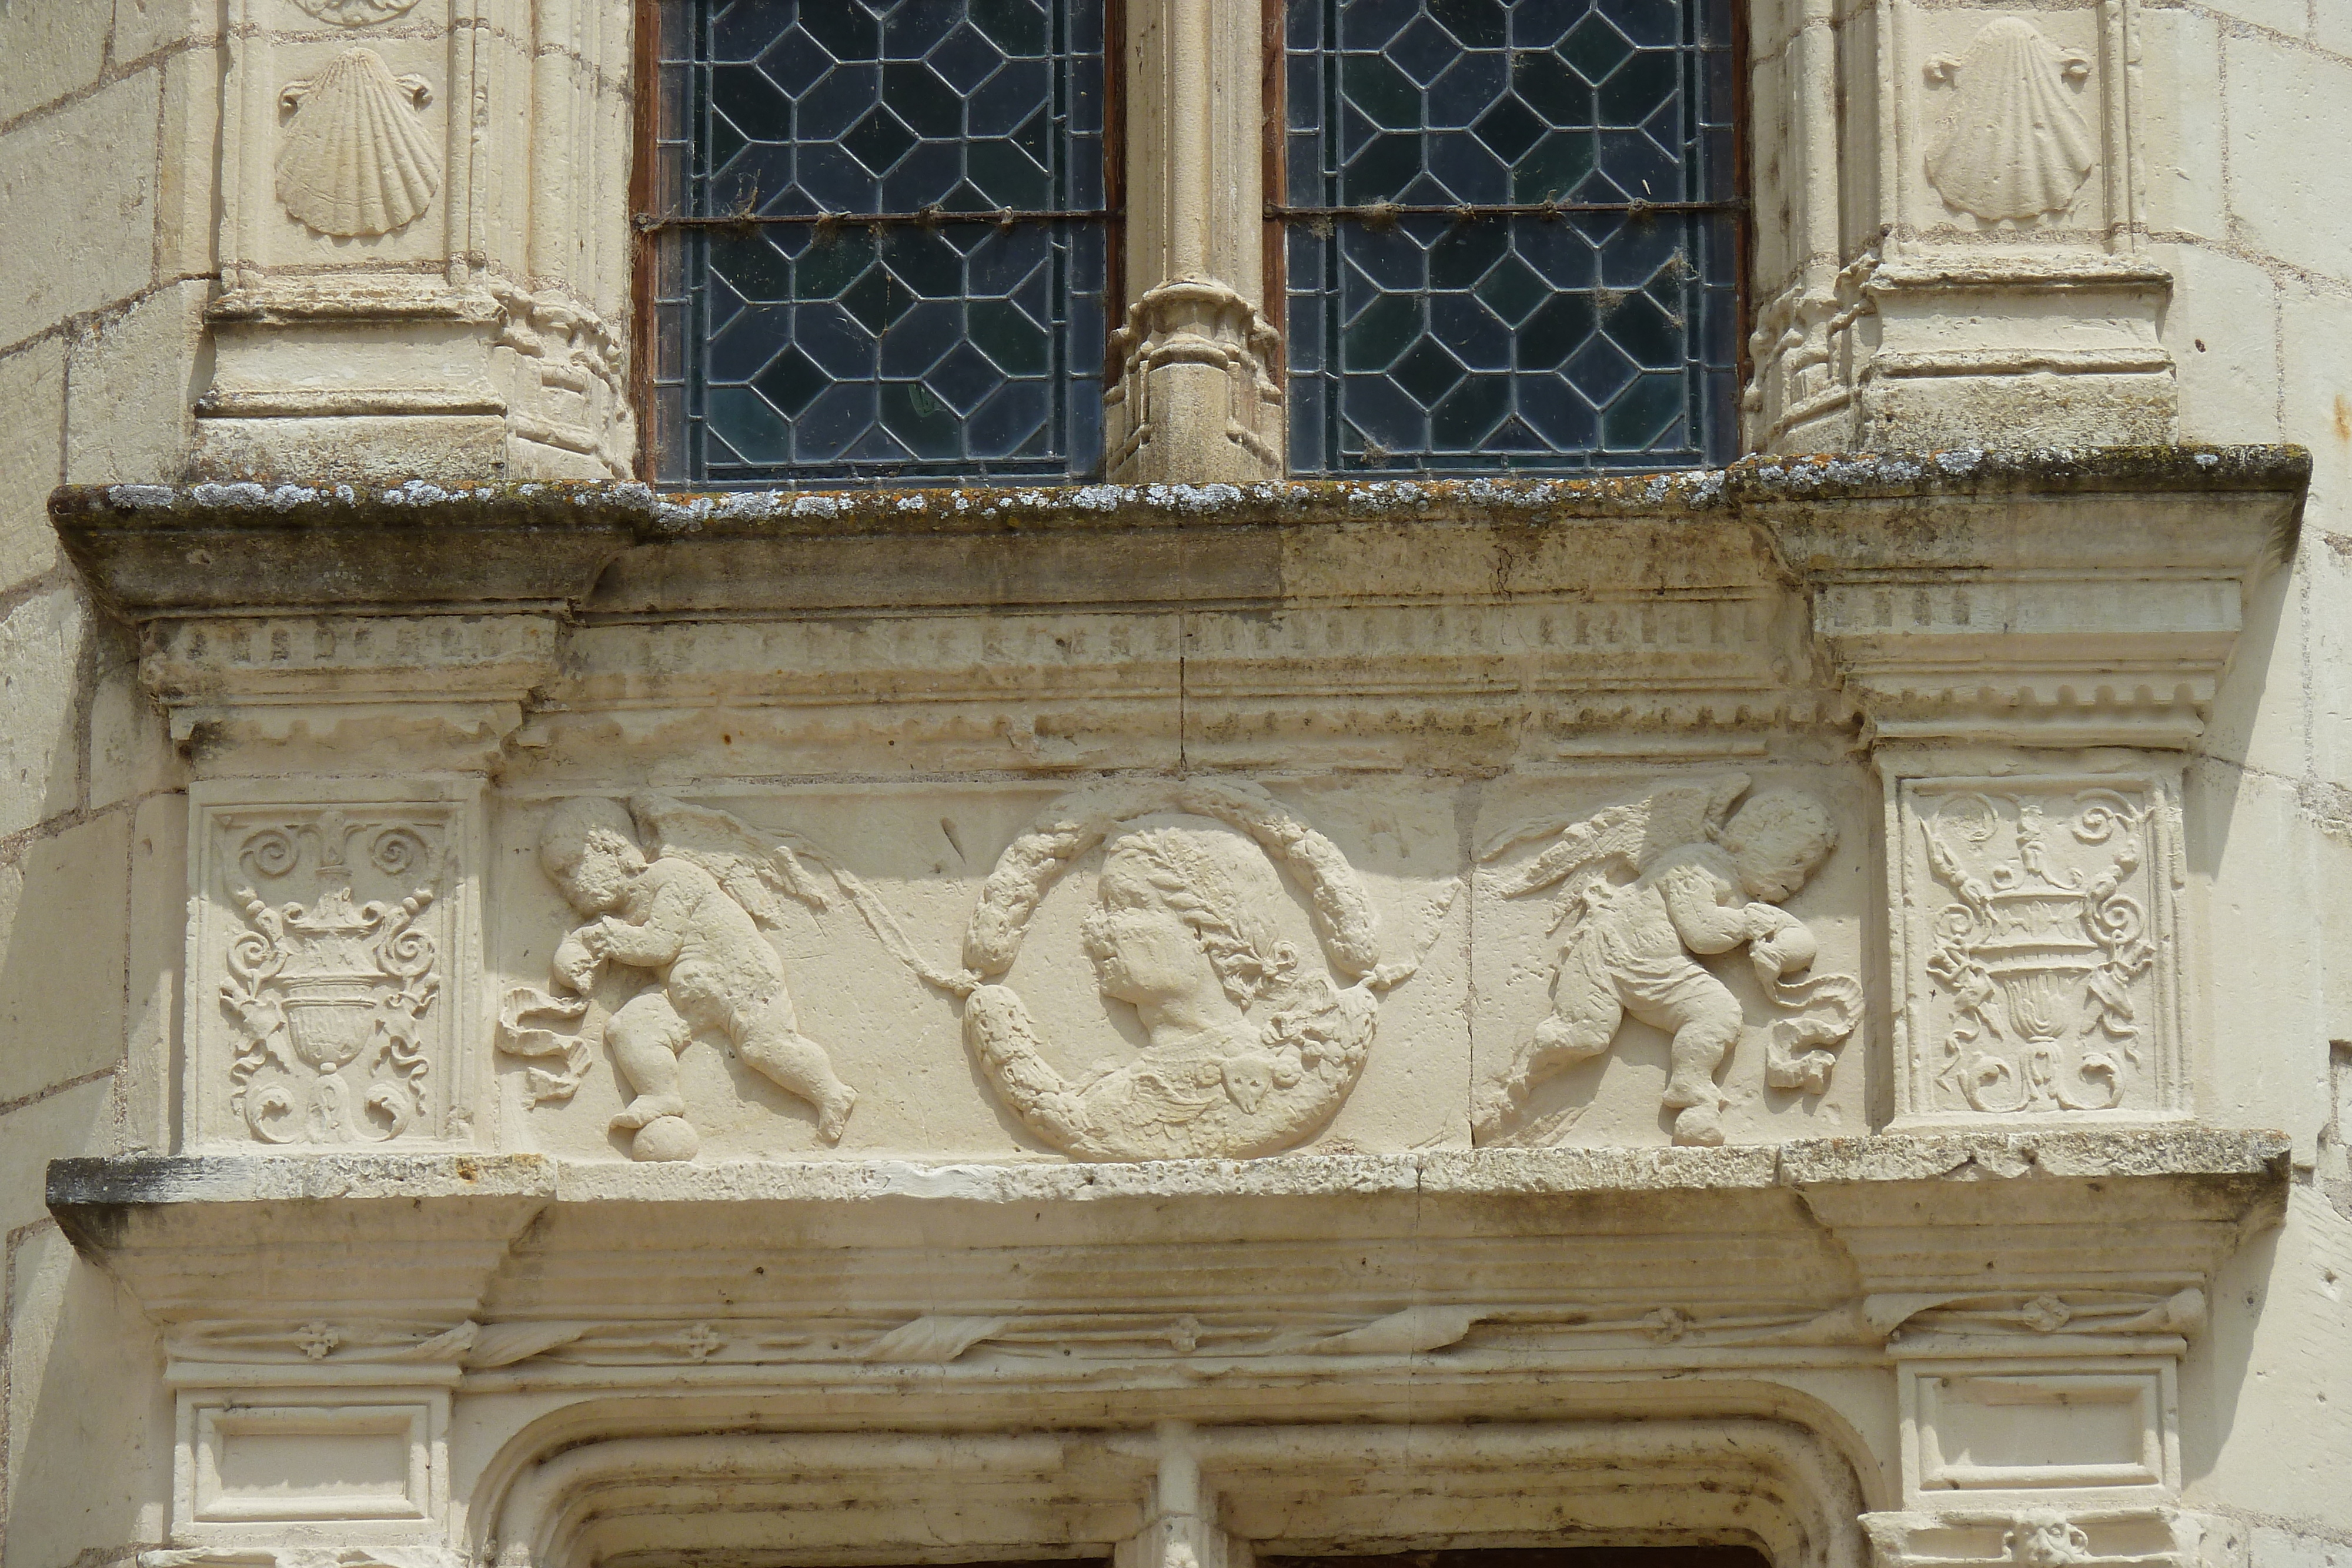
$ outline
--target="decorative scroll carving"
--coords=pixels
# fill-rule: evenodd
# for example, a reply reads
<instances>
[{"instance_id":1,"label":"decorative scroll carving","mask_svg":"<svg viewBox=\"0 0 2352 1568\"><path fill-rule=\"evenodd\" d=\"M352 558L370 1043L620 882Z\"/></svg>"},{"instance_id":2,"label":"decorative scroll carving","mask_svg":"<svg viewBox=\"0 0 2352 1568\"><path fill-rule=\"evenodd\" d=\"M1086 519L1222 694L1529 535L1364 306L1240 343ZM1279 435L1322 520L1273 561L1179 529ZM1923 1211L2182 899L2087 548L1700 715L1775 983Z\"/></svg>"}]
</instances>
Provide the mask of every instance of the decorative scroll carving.
<instances>
[{"instance_id":1,"label":"decorative scroll carving","mask_svg":"<svg viewBox=\"0 0 2352 1568\"><path fill-rule=\"evenodd\" d=\"M422 1031L441 988L438 946L418 918L434 900L442 859L435 829L326 810L310 818L252 829L230 848L226 870L246 925L229 940L219 998L236 1031L230 1103L253 1138L274 1144L389 1140L410 1131L426 1109L430 1065ZM353 854L379 876L414 887L404 899L356 902L352 894ZM257 893L253 882L286 878L307 867L319 891L314 900L273 904Z\"/></svg>"},{"instance_id":2,"label":"decorative scroll carving","mask_svg":"<svg viewBox=\"0 0 2352 1568\"><path fill-rule=\"evenodd\" d=\"M1416 964L1380 965L1377 915L1341 852L1254 785L1187 781L1106 787L1068 795L1001 855L967 929L967 976L945 977L950 988L966 991L965 1039L1008 1105L1046 1144L1084 1159L1249 1157L1295 1146L1328 1124L1355 1084L1371 1043L1380 996L1412 973ZM1139 1059L1072 1083L1049 1061L1019 993L990 979L1010 969L1035 907L1071 861L1105 843L1097 905L1083 930L1103 998L1132 1005L1151 1039ZM1343 987L1306 969L1299 954L1277 936L1273 916L1282 897L1277 865L1309 893L1317 931L1329 966L1352 982Z\"/></svg>"},{"instance_id":3,"label":"decorative scroll carving","mask_svg":"<svg viewBox=\"0 0 2352 1568\"><path fill-rule=\"evenodd\" d=\"M1925 930L1925 971L1943 1001L1940 1053L1933 1076L1934 1109L2006 1113L2151 1109L2148 1017L2156 1001L2152 974L2159 952L2149 867L2157 853L2155 806L2114 787L2042 793L1990 787L1958 789L1923 800L1916 825L1927 871L1958 900L1934 912Z\"/></svg>"},{"instance_id":4,"label":"decorative scroll carving","mask_svg":"<svg viewBox=\"0 0 2352 1568\"><path fill-rule=\"evenodd\" d=\"M1786 1014L1768 1030L1768 1081L1773 1087L1822 1092L1835 1061L1832 1053L1860 1020L1860 981L1845 975L1791 978L1811 967L1818 947L1811 930L1778 906L1808 882L1837 841L1834 823L1818 800L1798 791L1767 791L1732 811L1751 781L1737 774L1662 787L1645 798L1575 821L1540 821L1508 831L1480 857L1490 862L1530 838L1553 841L1526 864L1497 878L1500 895L1513 898L1559 885L1556 927L1567 927L1552 984L1553 1012L1481 1095L1473 1128L1479 1143L1499 1143L1519 1131L1530 1091L1545 1075L1608 1051L1627 1013L1673 1033L1673 1067L1662 1103L1678 1110L1673 1136L1679 1144L1718 1145L1724 1138L1716 1076L1744 1030L1741 1005L1692 955L1724 953L1746 944L1759 979Z\"/></svg>"},{"instance_id":5,"label":"decorative scroll carving","mask_svg":"<svg viewBox=\"0 0 2352 1568\"><path fill-rule=\"evenodd\" d=\"M431 88L421 76L394 76L376 52L356 47L346 51L315 79L291 82L281 90L280 103L295 112L277 163L277 194L290 215L320 233L342 237L378 235L398 229L422 214L440 185L441 161L417 112L430 100Z\"/></svg>"},{"instance_id":6,"label":"decorative scroll carving","mask_svg":"<svg viewBox=\"0 0 2352 1568\"><path fill-rule=\"evenodd\" d=\"M2067 209L2095 163L2098 148L2093 130L2074 100L2091 67L2087 57L2053 45L2022 17L2001 16L1987 24L1959 59L1938 56L1925 68L1930 82L1951 82L1958 89L1940 133L1927 152L1927 177L1948 204L1987 221L2028 220Z\"/></svg>"},{"instance_id":7,"label":"decorative scroll carving","mask_svg":"<svg viewBox=\"0 0 2352 1568\"><path fill-rule=\"evenodd\" d=\"M700 1145L681 1090L677 1057L698 1029L722 1033L747 1064L817 1110L819 1138L837 1143L857 1095L835 1074L824 1049L800 1033L780 958L759 929L782 921L781 895L823 908L827 899L791 846L722 812L641 793L625 809L611 800L581 797L555 808L541 829L541 866L585 923L565 936L554 954L556 996L520 988L508 992L500 1012L499 1050L535 1061L562 1056L561 1071L533 1068L527 1103L568 1098L593 1060L588 1039L527 1024L535 1014L580 1020L612 1048L616 1069L635 1094L611 1124L635 1134L631 1152L639 1159L690 1159ZM646 969L660 982L606 1016L589 998L607 964Z\"/></svg>"},{"instance_id":8,"label":"decorative scroll carving","mask_svg":"<svg viewBox=\"0 0 2352 1568\"><path fill-rule=\"evenodd\" d=\"M391 20L405 14L414 7L418 0L295 0L301 9L317 18L341 26L354 28Z\"/></svg>"}]
</instances>

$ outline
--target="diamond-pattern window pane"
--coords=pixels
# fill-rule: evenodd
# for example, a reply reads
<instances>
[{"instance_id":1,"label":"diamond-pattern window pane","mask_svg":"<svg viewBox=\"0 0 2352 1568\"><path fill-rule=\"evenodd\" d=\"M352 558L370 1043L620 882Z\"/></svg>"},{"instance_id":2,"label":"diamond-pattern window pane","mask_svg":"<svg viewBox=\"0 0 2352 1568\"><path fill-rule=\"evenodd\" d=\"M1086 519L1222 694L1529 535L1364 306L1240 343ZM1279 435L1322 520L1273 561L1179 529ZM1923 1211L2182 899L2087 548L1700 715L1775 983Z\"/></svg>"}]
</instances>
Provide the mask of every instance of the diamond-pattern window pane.
<instances>
[{"instance_id":1,"label":"diamond-pattern window pane","mask_svg":"<svg viewBox=\"0 0 2352 1568\"><path fill-rule=\"evenodd\" d=\"M656 474L667 481L712 485L1085 476L1099 467L1107 228L1101 218L997 222L997 212L1086 213L1104 207L1102 0L667 0L660 5L662 95L656 208L688 217L848 214L843 222L662 230L653 350ZM922 213L939 214L928 223L860 225L856 214Z\"/></svg>"},{"instance_id":2,"label":"diamond-pattern window pane","mask_svg":"<svg viewBox=\"0 0 2352 1568\"><path fill-rule=\"evenodd\" d=\"M1637 469L1726 460L1736 443L1736 277L1729 0L1286 0L1286 199L1297 207L1601 204L1630 210L1293 220L1286 241L1291 467L1297 472ZM1640 204L1693 204L1703 210L1644 210Z\"/></svg>"}]
</instances>

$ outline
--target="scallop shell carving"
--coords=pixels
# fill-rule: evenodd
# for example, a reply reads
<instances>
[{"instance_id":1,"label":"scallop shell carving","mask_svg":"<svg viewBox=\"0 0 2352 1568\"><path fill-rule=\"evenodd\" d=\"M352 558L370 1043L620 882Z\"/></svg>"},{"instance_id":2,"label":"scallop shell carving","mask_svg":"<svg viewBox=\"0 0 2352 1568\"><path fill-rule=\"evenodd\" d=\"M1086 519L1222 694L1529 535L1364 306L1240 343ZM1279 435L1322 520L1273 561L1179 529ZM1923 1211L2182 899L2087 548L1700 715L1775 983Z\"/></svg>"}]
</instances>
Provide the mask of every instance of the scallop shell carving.
<instances>
[{"instance_id":1,"label":"scallop shell carving","mask_svg":"<svg viewBox=\"0 0 2352 1568\"><path fill-rule=\"evenodd\" d=\"M425 212L443 176L440 159L418 112L431 95L423 78L394 75L373 51L355 47L344 53L314 79L289 83L280 99L296 111L276 165L278 198L292 216L320 233L344 237L383 235L398 229Z\"/></svg>"},{"instance_id":2,"label":"scallop shell carving","mask_svg":"<svg viewBox=\"0 0 2352 1568\"><path fill-rule=\"evenodd\" d=\"M2076 88L2089 74L2089 62L2079 54L2058 48L2025 19L2004 16L1987 24L1959 59L1938 57L1927 67L1930 81L1951 81L1957 89L1940 135L1927 153L1927 176L1948 204L1988 221L2029 220L2068 208L2095 163L2096 147L2091 128L2075 102Z\"/></svg>"}]
</instances>

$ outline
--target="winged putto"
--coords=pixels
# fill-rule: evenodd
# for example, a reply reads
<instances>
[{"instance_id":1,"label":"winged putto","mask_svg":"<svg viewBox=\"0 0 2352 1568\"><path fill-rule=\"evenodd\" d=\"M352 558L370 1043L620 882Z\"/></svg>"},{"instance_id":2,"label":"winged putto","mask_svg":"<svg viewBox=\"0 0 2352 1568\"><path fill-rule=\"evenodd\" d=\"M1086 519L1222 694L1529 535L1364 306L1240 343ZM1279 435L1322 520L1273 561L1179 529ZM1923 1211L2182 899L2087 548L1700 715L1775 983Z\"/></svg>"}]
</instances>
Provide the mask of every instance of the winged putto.
<instances>
[{"instance_id":1,"label":"winged putto","mask_svg":"<svg viewBox=\"0 0 2352 1568\"><path fill-rule=\"evenodd\" d=\"M1786 1015L1769 1026L1768 1082L1818 1093L1827 1085L1834 1047L1851 1034L1860 1014L1860 984L1843 975L1796 978L1814 962L1819 944L1804 924L1778 906L1811 878L1836 843L1835 823L1818 799L1798 790L1769 790L1746 799L1750 779L1734 774L1661 786L1645 797L1579 820L1534 821L1500 836L1481 856L1489 862L1528 839L1551 838L1550 844L1495 884L1505 898L1559 887L1555 931L1564 931L1551 988L1552 1010L1479 1097L1473 1131L1480 1144L1505 1142L1520 1133L1531 1091L1543 1077L1608 1051L1627 1014L1672 1034L1671 1070L1661 1103L1675 1112L1673 1135L1677 1144L1717 1145L1725 1140L1718 1075L1746 1027L1740 1002L1696 957L1747 946L1759 979Z\"/></svg>"},{"instance_id":2,"label":"winged putto","mask_svg":"<svg viewBox=\"0 0 2352 1568\"><path fill-rule=\"evenodd\" d=\"M760 928L781 924L786 896L822 908L827 898L791 845L722 813L646 792L632 798L627 810L613 800L585 797L565 801L549 813L539 840L540 864L583 922L560 942L552 962L561 996L509 995L501 1043L513 1055L567 1057L567 1072L537 1071L532 1086L538 1098L565 1098L590 1060L583 1041L522 1025L531 1012L581 1017L606 964L645 969L658 981L611 1013L602 1031L633 1097L613 1120L614 1129L635 1132L633 1149L638 1158L690 1158L698 1145L681 1088L677 1054L699 1029L725 1036L745 1063L816 1109L819 1138L837 1143L857 1097L835 1074L824 1049L800 1033L781 961Z\"/></svg>"}]
</instances>

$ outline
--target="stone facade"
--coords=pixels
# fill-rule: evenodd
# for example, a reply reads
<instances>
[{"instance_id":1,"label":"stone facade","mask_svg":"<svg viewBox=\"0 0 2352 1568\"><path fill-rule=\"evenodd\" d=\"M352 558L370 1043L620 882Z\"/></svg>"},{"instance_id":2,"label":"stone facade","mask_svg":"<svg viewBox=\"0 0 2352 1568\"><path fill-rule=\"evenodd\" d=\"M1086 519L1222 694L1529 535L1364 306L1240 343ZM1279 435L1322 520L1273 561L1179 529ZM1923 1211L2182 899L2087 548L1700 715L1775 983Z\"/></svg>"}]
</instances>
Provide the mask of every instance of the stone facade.
<instances>
[{"instance_id":1,"label":"stone facade","mask_svg":"<svg viewBox=\"0 0 2352 1568\"><path fill-rule=\"evenodd\" d=\"M1127 6L1129 232L1107 485L690 496L638 484L628 197L635 20L625 0L97 0L0 11L0 1197L5 1568L914 1564L1110 1557L1122 1568L1246 1568L1254 1557L1568 1544L1755 1546L1780 1568L2010 1563L2300 1568L2352 1555L2352 1183L2341 1119L2352 1082L2352 787L2343 601L2352 574L2352 209L2326 157L2352 102L2352 25L2326 5L1749 5L1754 235L1747 456L1724 469L1590 479L1286 480L1260 250L1256 13L1190 0Z\"/></svg>"}]
</instances>

